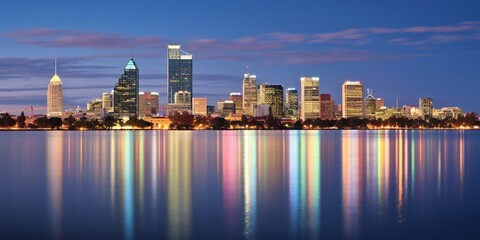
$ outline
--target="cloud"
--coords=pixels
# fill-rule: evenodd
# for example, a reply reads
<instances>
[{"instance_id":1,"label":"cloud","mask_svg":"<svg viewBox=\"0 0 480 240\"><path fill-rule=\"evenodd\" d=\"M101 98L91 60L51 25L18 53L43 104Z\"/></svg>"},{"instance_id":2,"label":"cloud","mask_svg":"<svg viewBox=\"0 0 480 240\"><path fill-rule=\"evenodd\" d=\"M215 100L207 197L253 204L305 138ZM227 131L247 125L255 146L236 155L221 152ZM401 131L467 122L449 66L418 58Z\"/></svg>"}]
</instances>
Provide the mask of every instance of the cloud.
<instances>
[{"instance_id":1,"label":"cloud","mask_svg":"<svg viewBox=\"0 0 480 240\"><path fill-rule=\"evenodd\" d=\"M29 29L6 33L6 36L13 39L18 43L51 47L72 47L95 48L114 49L154 47L162 46L163 40L158 37L148 36L141 36L133 37L120 34L69 30L59 30L53 29L41 28L39 29Z\"/></svg>"}]
</instances>

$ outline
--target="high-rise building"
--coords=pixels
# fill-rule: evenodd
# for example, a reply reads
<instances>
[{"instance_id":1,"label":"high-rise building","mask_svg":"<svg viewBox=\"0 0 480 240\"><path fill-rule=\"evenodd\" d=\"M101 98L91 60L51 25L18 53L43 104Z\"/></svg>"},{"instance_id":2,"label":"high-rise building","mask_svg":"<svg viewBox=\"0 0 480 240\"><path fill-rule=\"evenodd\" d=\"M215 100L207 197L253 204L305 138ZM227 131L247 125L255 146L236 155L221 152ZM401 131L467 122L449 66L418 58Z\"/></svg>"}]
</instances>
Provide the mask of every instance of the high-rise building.
<instances>
[{"instance_id":1,"label":"high-rise building","mask_svg":"<svg viewBox=\"0 0 480 240\"><path fill-rule=\"evenodd\" d=\"M63 102L62 87L62 81L58 75L57 74L57 62L55 58L55 71L53 76L50 80L48 87L47 98L47 116L52 117L61 117L62 115Z\"/></svg>"},{"instance_id":2,"label":"high-rise building","mask_svg":"<svg viewBox=\"0 0 480 240\"><path fill-rule=\"evenodd\" d=\"M256 76L248 73L245 73L244 75L242 87L243 91L243 111L245 115L249 116L253 116L254 112L254 107L257 103L257 93L256 80Z\"/></svg>"},{"instance_id":3,"label":"high-rise building","mask_svg":"<svg viewBox=\"0 0 480 240\"><path fill-rule=\"evenodd\" d=\"M125 67L124 72L119 79L118 83L115 84L114 92L113 96L114 100L114 113L118 116L125 116L127 115L134 116L134 115L138 116L139 110L139 70L133 58L132 58Z\"/></svg>"},{"instance_id":4,"label":"high-rise building","mask_svg":"<svg viewBox=\"0 0 480 240\"><path fill-rule=\"evenodd\" d=\"M335 105L333 99L331 98L331 94L320 94L320 118L323 119L334 119L335 117Z\"/></svg>"},{"instance_id":5,"label":"high-rise building","mask_svg":"<svg viewBox=\"0 0 480 240\"><path fill-rule=\"evenodd\" d=\"M346 81L342 86L342 117L345 118L352 117L356 117L363 118L364 113L363 108L363 85L358 81Z\"/></svg>"},{"instance_id":6,"label":"high-rise building","mask_svg":"<svg viewBox=\"0 0 480 240\"><path fill-rule=\"evenodd\" d=\"M315 119L320 117L320 110L319 87L319 77L301 77L301 112L300 117L302 120L311 119Z\"/></svg>"},{"instance_id":7,"label":"high-rise building","mask_svg":"<svg viewBox=\"0 0 480 240\"><path fill-rule=\"evenodd\" d=\"M375 115L378 108L377 107L377 97L376 99L373 95L373 92L368 89L367 90L367 96L365 99L365 117L371 119L375 119L376 117Z\"/></svg>"},{"instance_id":8,"label":"high-rise building","mask_svg":"<svg viewBox=\"0 0 480 240\"><path fill-rule=\"evenodd\" d=\"M139 103L140 101L139 110L139 116L142 117L148 117L155 116L158 114L159 106L159 93L157 92L140 92L139 95Z\"/></svg>"},{"instance_id":9,"label":"high-rise building","mask_svg":"<svg viewBox=\"0 0 480 240\"><path fill-rule=\"evenodd\" d=\"M192 55L186 52L181 50L181 45L177 44L169 44L167 52L167 92L168 104L175 104L175 95L177 92L184 91L189 92L190 96L193 95L192 71L193 69ZM191 110L192 102L191 98L188 100L188 104L187 110Z\"/></svg>"},{"instance_id":10,"label":"high-rise building","mask_svg":"<svg viewBox=\"0 0 480 240\"><path fill-rule=\"evenodd\" d=\"M113 91L110 93L102 93L102 108L106 110L106 112L113 112L113 106L112 102L113 96Z\"/></svg>"},{"instance_id":11,"label":"high-rise building","mask_svg":"<svg viewBox=\"0 0 480 240\"><path fill-rule=\"evenodd\" d=\"M299 108L298 101L298 92L296 88L288 88L286 92L285 107L285 116L288 117L294 117L294 118L298 117L298 112Z\"/></svg>"},{"instance_id":12,"label":"high-rise building","mask_svg":"<svg viewBox=\"0 0 480 240\"><path fill-rule=\"evenodd\" d=\"M273 116L277 118L282 118L283 116L283 86L281 85L276 85L260 84L257 88L257 105L265 105L265 104L269 105L272 109Z\"/></svg>"},{"instance_id":13,"label":"high-rise building","mask_svg":"<svg viewBox=\"0 0 480 240\"><path fill-rule=\"evenodd\" d=\"M235 113L238 114L243 114L243 97L241 93L230 93L230 101L233 101L235 104Z\"/></svg>"},{"instance_id":14,"label":"high-rise building","mask_svg":"<svg viewBox=\"0 0 480 240\"><path fill-rule=\"evenodd\" d=\"M421 109L422 113L424 119L429 119L432 117L433 113L433 99L431 98L419 98L419 108Z\"/></svg>"},{"instance_id":15,"label":"high-rise building","mask_svg":"<svg viewBox=\"0 0 480 240\"><path fill-rule=\"evenodd\" d=\"M207 98L193 98L192 103L193 101L193 107L192 111L194 115L208 116L207 115Z\"/></svg>"}]
</instances>

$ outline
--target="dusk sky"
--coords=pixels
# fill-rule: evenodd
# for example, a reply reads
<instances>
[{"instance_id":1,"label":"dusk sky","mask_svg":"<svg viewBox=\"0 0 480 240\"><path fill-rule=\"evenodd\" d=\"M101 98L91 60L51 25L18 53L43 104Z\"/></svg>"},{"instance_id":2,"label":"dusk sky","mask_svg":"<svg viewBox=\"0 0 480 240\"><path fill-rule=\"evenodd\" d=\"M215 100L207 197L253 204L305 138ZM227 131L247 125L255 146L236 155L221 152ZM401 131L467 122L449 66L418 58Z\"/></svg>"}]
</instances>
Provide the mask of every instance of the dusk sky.
<instances>
[{"instance_id":1,"label":"dusk sky","mask_svg":"<svg viewBox=\"0 0 480 240\"><path fill-rule=\"evenodd\" d=\"M74 108L78 105L85 109L87 102L113 89L130 57L132 51L140 72L140 91L155 91L160 93L160 105L166 104L166 52L168 43L180 43L183 49L193 55L193 97L208 97L209 106L228 98L230 92L241 92L242 78L247 66L249 72L257 75L257 83L283 84L285 89L291 87L299 88L301 76L320 76L320 93L331 93L337 103L341 103L341 85L346 80L360 80L368 88L373 89L375 97L384 98L387 106L394 106L397 96L400 105L418 105L418 97L433 97L435 109L444 106L460 106L466 111L480 112L479 90L480 84L480 2L444 0L426 1L332 1L328 4L317 1L168 1L87 1L2 1L0 19L0 110L18 114L15 110L27 108L31 105L39 109L46 106L47 85L54 72L54 57L58 58L58 73L63 82L64 109ZM45 113L44 109L35 113Z\"/></svg>"}]
</instances>

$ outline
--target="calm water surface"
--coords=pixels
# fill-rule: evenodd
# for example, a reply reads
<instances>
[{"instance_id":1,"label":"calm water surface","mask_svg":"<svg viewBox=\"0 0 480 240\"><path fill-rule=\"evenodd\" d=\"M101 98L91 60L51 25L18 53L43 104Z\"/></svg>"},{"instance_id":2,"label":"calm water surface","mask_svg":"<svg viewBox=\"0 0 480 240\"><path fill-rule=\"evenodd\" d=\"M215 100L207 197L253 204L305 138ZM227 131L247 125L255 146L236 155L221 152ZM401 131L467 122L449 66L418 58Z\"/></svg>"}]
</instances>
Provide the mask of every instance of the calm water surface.
<instances>
[{"instance_id":1,"label":"calm water surface","mask_svg":"<svg viewBox=\"0 0 480 240\"><path fill-rule=\"evenodd\" d=\"M390 239L480 239L480 131L167 131L47 131L34 132L0 132L0 239L34 238L67 239L167 239Z\"/></svg>"}]
</instances>

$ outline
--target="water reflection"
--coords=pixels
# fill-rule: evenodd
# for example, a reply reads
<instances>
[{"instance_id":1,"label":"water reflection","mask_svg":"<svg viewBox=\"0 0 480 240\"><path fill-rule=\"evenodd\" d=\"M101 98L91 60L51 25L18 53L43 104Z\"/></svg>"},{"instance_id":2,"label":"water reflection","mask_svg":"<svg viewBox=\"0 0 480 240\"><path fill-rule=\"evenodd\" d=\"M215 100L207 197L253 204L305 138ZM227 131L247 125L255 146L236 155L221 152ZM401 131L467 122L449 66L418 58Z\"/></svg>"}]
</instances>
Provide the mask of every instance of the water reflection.
<instances>
[{"instance_id":1,"label":"water reflection","mask_svg":"<svg viewBox=\"0 0 480 240\"><path fill-rule=\"evenodd\" d=\"M464 200L468 145L463 131L381 131L270 131L174 132L152 131L86 132L46 132L46 183L48 191L49 214L52 238L62 238L75 235L69 226L77 224L70 221L89 221L74 211L66 211L65 205L95 211L94 216L104 212L109 213L96 221L109 235L116 238L133 239L137 237L158 236L162 238L185 239L207 236L214 238L240 238L280 237L316 239L323 237L356 238L373 231L369 226L381 226L385 229L399 229L401 225L425 219L438 207ZM217 228L213 229L208 221L215 222Z\"/></svg>"}]
</instances>

